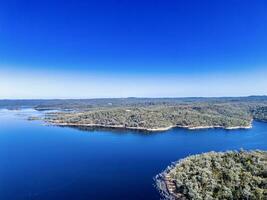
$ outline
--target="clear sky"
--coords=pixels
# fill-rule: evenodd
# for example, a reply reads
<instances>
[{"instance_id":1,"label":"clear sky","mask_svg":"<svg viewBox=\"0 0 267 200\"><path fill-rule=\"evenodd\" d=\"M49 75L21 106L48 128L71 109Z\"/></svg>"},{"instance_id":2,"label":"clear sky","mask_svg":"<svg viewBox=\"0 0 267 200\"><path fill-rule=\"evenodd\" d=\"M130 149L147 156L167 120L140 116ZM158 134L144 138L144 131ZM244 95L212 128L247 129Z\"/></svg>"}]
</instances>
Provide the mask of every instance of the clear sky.
<instances>
[{"instance_id":1,"label":"clear sky","mask_svg":"<svg viewBox=\"0 0 267 200\"><path fill-rule=\"evenodd\" d=\"M98 0L93 1L87 0L61 0L30 1L26 0L9 0L0 2L0 98L83 98L106 97L152 97L217 96L267 95L267 0L226 0L222 1L208 0L141 0L112 0L108 1Z\"/></svg>"}]
</instances>

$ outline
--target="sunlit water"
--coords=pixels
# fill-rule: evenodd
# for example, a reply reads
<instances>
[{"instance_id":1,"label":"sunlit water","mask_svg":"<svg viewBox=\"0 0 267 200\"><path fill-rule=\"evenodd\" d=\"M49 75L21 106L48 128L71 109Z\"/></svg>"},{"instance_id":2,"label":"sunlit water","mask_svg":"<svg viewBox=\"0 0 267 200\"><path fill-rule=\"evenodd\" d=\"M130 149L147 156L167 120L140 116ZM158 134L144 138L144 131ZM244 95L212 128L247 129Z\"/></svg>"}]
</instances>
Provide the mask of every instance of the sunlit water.
<instances>
[{"instance_id":1,"label":"sunlit water","mask_svg":"<svg viewBox=\"0 0 267 200\"><path fill-rule=\"evenodd\" d=\"M153 177L164 169L172 162L185 157L189 155L213 150L218 151L245 149L258 149L267 150L267 123L255 122L251 130L229 130L215 129L199 130L173 129L166 132L148 134L132 131L122 131L99 130L83 131L71 128L65 128L49 126L45 126L39 121L25 121L28 115L40 116L39 112L30 110L16 111L0 110L0 199L7 200L24 200L28 199L45 200L52 200L71 199L76 200L85 199L89 200L100 199L124 200L159 199L158 194L153 185Z\"/></svg>"}]
</instances>

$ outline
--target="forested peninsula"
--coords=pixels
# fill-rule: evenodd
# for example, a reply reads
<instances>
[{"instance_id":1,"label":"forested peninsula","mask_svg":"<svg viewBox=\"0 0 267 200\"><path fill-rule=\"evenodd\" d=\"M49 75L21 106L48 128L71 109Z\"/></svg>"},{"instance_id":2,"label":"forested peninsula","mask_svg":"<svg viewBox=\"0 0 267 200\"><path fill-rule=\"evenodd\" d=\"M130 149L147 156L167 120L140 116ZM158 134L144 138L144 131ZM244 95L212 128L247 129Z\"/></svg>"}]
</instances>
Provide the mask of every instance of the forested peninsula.
<instances>
[{"instance_id":1,"label":"forested peninsula","mask_svg":"<svg viewBox=\"0 0 267 200\"><path fill-rule=\"evenodd\" d=\"M149 131L163 131L175 127L179 127L191 129L214 128L236 129L243 128L251 128L253 119L265 121L267 118L267 101L265 100L250 101L242 99L208 99L181 100L177 101L168 99L168 101L153 101L153 99L149 99L144 102L131 103L123 105L113 105L111 102L109 105L93 107L72 112L61 112L54 114L56 115L46 117L45 121L50 124L62 126L74 126L93 127L116 128L133 129Z\"/></svg>"},{"instance_id":2,"label":"forested peninsula","mask_svg":"<svg viewBox=\"0 0 267 200\"><path fill-rule=\"evenodd\" d=\"M215 105L211 106L207 105L179 105L177 106L160 106L138 107L130 107L120 108L104 109L71 113L58 113L52 117L47 117L46 120L48 123L62 126L84 126L103 127L118 128L135 129L151 131L158 131L167 130L173 127L180 127L192 129L205 128L213 128L213 127L230 129L239 128L251 128L252 116L240 108L227 105Z\"/></svg>"},{"instance_id":3,"label":"forested peninsula","mask_svg":"<svg viewBox=\"0 0 267 200\"><path fill-rule=\"evenodd\" d=\"M238 129L241 128L251 128L253 120L267 121L267 96L252 96L248 97L235 97L213 98L122 98L93 99L61 100L4 100L0 101L0 108L3 107L11 109L18 109L22 107L30 107L40 111L49 110L55 111L46 115L43 119L47 124L62 126L110 128L123 129L132 129L148 131L163 131L175 127L179 127L191 129L212 128Z\"/></svg>"}]
</instances>

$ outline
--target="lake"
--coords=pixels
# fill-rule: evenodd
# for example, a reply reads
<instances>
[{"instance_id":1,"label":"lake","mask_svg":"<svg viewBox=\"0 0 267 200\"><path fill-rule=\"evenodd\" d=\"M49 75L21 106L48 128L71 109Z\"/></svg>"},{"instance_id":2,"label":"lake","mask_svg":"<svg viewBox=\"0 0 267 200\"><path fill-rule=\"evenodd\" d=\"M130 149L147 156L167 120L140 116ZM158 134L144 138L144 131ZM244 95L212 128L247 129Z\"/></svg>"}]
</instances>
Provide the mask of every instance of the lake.
<instances>
[{"instance_id":1,"label":"lake","mask_svg":"<svg viewBox=\"0 0 267 200\"><path fill-rule=\"evenodd\" d=\"M189 130L177 128L164 132L148 134L136 131L96 130L84 131L66 127L44 126L42 122L25 120L30 114L41 115L39 112L27 109L22 111L14 111L0 110L0 199L7 200L53 200L70 199L75 200L102 199L123 200L160 199L158 193L154 187L153 177L167 167L172 162L193 154L211 151L239 150L240 148L249 149L258 149L267 150L267 123L253 122L253 128L248 130L225 130L221 129Z\"/></svg>"}]
</instances>

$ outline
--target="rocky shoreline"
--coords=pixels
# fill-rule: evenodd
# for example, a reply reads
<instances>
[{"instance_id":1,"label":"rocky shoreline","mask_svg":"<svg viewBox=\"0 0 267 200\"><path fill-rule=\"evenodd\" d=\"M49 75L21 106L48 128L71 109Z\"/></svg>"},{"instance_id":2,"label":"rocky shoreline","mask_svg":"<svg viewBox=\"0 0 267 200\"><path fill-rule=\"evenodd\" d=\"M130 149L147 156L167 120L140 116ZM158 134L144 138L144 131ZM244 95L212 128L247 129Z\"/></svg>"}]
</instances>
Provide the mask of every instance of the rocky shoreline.
<instances>
[{"instance_id":1,"label":"rocky shoreline","mask_svg":"<svg viewBox=\"0 0 267 200\"><path fill-rule=\"evenodd\" d=\"M175 164L179 162L174 163L167 167L168 168L161 173L155 176L154 180L155 182L155 186L163 200L184 200L188 199L181 193L178 193L178 192L175 185L174 179L172 179L169 175L173 169L174 171L175 169Z\"/></svg>"}]
</instances>

